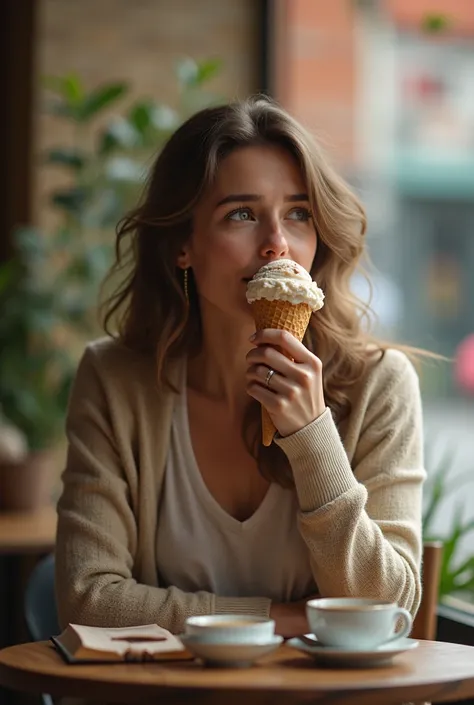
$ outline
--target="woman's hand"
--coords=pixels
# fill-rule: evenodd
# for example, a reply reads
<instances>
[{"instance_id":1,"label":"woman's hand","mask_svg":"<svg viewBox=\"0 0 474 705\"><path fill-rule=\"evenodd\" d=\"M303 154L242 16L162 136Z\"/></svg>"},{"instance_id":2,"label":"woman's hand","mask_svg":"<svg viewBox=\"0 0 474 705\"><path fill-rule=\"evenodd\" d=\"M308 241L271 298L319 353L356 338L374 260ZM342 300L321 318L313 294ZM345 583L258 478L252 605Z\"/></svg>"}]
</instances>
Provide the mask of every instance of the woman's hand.
<instances>
[{"instance_id":1,"label":"woman's hand","mask_svg":"<svg viewBox=\"0 0 474 705\"><path fill-rule=\"evenodd\" d=\"M267 410L274 424L281 436L288 436L303 428L320 416L326 408L323 390L321 361L289 332L276 329L266 329L257 332L251 341L256 347L247 354L248 369L247 374L247 393L262 404Z\"/></svg>"}]
</instances>

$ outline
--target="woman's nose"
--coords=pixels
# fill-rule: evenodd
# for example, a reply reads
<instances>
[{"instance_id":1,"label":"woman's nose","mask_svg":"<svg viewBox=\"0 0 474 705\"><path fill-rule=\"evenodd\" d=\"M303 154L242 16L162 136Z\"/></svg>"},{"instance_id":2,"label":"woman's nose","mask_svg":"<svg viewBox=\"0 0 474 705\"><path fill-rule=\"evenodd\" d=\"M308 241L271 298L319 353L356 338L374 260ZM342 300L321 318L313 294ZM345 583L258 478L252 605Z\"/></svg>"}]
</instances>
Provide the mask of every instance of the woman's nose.
<instances>
[{"instance_id":1,"label":"woman's nose","mask_svg":"<svg viewBox=\"0 0 474 705\"><path fill-rule=\"evenodd\" d=\"M279 258L284 257L289 253L288 244L281 226L278 222L269 224L267 228L261 243L260 255L267 258L270 256L279 257Z\"/></svg>"}]
</instances>

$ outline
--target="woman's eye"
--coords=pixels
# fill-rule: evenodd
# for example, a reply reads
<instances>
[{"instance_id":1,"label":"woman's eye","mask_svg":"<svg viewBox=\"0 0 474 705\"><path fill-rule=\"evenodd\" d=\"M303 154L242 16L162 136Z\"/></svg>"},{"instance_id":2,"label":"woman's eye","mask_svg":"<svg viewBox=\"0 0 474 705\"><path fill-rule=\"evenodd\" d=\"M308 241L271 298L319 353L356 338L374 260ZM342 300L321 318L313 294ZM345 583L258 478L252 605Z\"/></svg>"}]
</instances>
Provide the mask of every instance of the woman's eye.
<instances>
[{"instance_id":1,"label":"woman's eye","mask_svg":"<svg viewBox=\"0 0 474 705\"><path fill-rule=\"evenodd\" d=\"M290 211L287 217L289 219L303 222L307 222L312 218L312 214L310 210L306 208L295 208Z\"/></svg>"},{"instance_id":2,"label":"woman's eye","mask_svg":"<svg viewBox=\"0 0 474 705\"><path fill-rule=\"evenodd\" d=\"M252 214L249 208L238 208L226 215L226 220L239 221L248 221L252 219Z\"/></svg>"}]
</instances>

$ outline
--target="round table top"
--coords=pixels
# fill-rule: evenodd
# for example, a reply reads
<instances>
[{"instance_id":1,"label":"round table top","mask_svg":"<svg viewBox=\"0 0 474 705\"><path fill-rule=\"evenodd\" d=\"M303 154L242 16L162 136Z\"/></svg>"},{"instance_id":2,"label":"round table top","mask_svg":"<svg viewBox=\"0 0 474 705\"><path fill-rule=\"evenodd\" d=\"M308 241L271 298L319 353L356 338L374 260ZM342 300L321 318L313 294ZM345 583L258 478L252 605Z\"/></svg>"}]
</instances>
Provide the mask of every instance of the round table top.
<instances>
[{"instance_id":1,"label":"round table top","mask_svg":"<svg viewBox=\"0 0 474 705\"><path fill-rule=\"evenodd\" d=\"M380 701L387 705L411 701L451 701L474 696L474 647L447 643L425 641L412 651L399 655L390 666L367 669L336 669L322 668L308 656L284 645L249 669L223 669L207 668L198 661L180 661L137 664L69 665L64 662L50 643L42 642L18 645L0 650L0 684L14 690L49 693L54 696L71 696L118 703L139 703L163 701L167 705L176 705L192 701L194 705L221 705L223 701L228 705L263 705L270 702L274 705L289 705L327 699L333 705L379 705Z\"/></svg>"}]
</instances>

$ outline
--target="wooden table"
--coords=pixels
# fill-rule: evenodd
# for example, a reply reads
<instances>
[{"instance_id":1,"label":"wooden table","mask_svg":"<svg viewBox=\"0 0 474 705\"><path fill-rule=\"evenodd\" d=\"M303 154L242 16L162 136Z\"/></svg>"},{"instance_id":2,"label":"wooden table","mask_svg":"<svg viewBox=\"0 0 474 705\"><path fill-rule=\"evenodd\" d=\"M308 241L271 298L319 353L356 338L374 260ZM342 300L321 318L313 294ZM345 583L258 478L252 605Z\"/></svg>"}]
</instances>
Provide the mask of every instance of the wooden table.
<instances>
[{"instance_id":1,"label":"wooden table","mask_svg":"<svg viewBox=\"0 0 474 705\"><path fill-rule=\"evenodd\" d=\"M21 627L23 612L23 597L26 584L38 558L54 549L56 533L57 516L55 507L49 506L35 511L0 512L0 585L1 589L0 612L0 647L24 640L24 631Z\"/></svg>"},{"instance_id":2,"label":"wooden table","mask_svg":"<svg viewBox=\"0 0 474 705\"><path fill-rule=\"evenodd\" d=\"M24 591L32 570L41 556L54 550L57 518L56 510L52 505L35 511L20 511L12 512L0 511L0 648L29 639L24 623L23 610ZM0 702L5 702L5 695L0 687ZM16 697L15 702L19 703L25 701Z\"/></svg>"},{"instance_id":3,"label":"wooden table","mask_svg":"<svg viewBox=\"0 0 474 705\"><path fill-rule=\"evenodd\" d=\"M436 642L420 642L420 648L397 657L392 666L369 669L329 669L318 667L311 658L287 646L259 661L257 665L248 669L208 669L196 661L167 662L148 664L66 665L47 641L14 646L0 651L0 683L6 687L38 693L47 692L55 696L71 696L111 703L162 703L166 705L223 705L294 705L313 703L340 705L392 705L409 702L440 702L464 699L474 695L474 647Z\"/></svg>"},{"instance_id":4,"label":"wooden table","mask_svg":"<svg viewBox=\"0 0 474 705\"><path fill-rule=\"evenodd\" d=\"M46 553L54 549L57 517L55 508L51 506L28 512L0 512L0 555L20 555Z\"/></svg>"}]
</instances>

